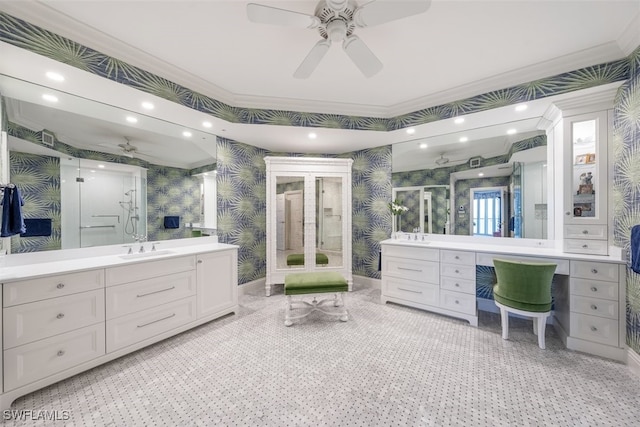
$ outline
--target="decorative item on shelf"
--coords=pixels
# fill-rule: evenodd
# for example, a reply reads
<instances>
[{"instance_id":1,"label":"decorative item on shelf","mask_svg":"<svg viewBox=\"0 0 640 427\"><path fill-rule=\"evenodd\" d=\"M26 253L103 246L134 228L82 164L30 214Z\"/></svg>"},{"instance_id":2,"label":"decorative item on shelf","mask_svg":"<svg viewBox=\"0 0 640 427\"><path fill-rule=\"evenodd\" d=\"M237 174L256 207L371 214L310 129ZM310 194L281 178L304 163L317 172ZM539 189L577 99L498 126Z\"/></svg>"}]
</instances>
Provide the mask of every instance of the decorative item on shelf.
<instances>
[{"instance_id":1,"label":"decorative item on shelf","mask_svg":"<svg viewBox=\"0 0 640 427\"><path fill-rule=\"evenodd\" d=\"M594 194L593 185L593 176L592 172L584 172L579 176L580 182L578 189L577 194L587 194L589 195Z\"/></svg>"},{"instance_id":2,"label":"decorative item on shelf","mask_svg":"<svg viewBox=\"0 0 640 427\"><path fill-rule=\"evenodd\" d=\"M587 162L587 155L585 154L581 154L583 155L576 155L575 160L575 164L577 165L586 164Z\"/></svg>"},{"instance_id":3,"label":"decorative item on shelf","mask_svg":"<svg viewBox=\"0 0 640 427\"><path fill-rule=\"evenodd\" d=\"M588 164L592 164L595 163L596 154L594 153L587 153L586 163Z\"/></svg>"},{"instance_id":4,"label":"decorative item on shelf","mask_svg":"<svg viewBox=\"0 0 640 427\"><path fill-rule=\"evenodd\" d=\"M403 206L397 199L389 203L389 207L393 216L396 227L395 231L399 233L401 230L401 215L409 209L405 206Z\"/></svg>"}]
</instances>

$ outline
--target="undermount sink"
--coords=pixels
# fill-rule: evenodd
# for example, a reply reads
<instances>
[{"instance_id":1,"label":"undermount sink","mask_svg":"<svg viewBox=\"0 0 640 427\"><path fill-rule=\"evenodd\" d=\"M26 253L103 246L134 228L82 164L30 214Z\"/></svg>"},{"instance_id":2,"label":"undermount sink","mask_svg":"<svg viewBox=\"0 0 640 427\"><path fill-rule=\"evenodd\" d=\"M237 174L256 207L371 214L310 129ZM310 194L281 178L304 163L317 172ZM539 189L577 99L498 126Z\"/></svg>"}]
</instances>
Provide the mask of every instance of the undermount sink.
<instances>
[{"instance_id":1,"label":"undermount sink","mask_svg":"<svg viewBox=\"0 0 640 427\"><path fill-rule=\"evenodd\" d=\"M158 256L171 254L175 252L174 251L168 250L157 250L155 251L150 251L142 253L137 253L122 255L118 256L123 259L127 259L146 258Z\"/></svg>"}]
</instances>

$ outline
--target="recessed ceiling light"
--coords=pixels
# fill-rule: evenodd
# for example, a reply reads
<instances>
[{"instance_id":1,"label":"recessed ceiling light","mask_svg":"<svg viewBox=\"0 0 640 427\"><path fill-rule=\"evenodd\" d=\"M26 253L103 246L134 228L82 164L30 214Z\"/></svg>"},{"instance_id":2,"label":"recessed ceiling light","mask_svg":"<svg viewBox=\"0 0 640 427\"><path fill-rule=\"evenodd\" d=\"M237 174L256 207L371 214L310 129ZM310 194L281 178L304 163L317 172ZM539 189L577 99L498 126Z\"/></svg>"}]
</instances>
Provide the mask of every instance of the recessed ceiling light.
<instances>
[{"instance_id":1,"label":"recessed ceiling light","mask_svg":"<svg viewBox=\"0 0 640 427\"><path fill-rule=\"evenodd\" d=\"M468 141L468 137L464 136L460 138L459 141L460 142L466 142Z\"/></svg>"},{"instance_id":2,"label":"recessed ceiling light","mask_svg":"<svg viewBox=\"0 0 640 427\"><path fill-rule=\"evenodd\" d=\"M406 128L406 133L409 134L414 134L416 130L414 129L416 128L408 128L407 130Z\"/></svg>"},{"instance_id":3,"label":"recessed ceiling light","mask_svg":"<svg viewBox=\"0 0 640 427\"><path fill-rule=\"evenodd\" d=\"M101 164L100 165L99 163L98 168L105 168L105 165Z\"/></svg>"},{"instance_id":4,"label":"recessed ceiling light","mask_svg":"<svg viewBox=\"0 0 640 427\"><path fill-rule=\"evenodd\" d=\"M311 139L315 139L317 138L317 134L313 132L312 132L308 134L308 137Z\"/></svg>"},{"instance_id":5,"label":"recessed ceiling light","mask_svg":"<svg viewBox=\"0 0 640 427\"><path fill-rule=\"evenodd\" d=\"M50 71L46 73L46 77L54 81L61 82L65 80L64 76L56 72Z\"/></svg>"},{"instance_id":6,"label":"recessed ceiling light","mask_svg":"<svg viewBox=\"0 0 640 427\"><path fill-rule=\"evenodd\" d=\"M515 107L515 111L522 112L520 111L524 111L529 107L525 104L520 104Z\"/></svg>"},{"instance_id":7,"label":"recessed ceiling light","mask_svg":"<svg viewBox=\"0 0 640 427\"><path fill-rule=\"evenodd\" d=\"M183 131L182 135L185 137L191 137L192 135L193 134L189 131Z\"/></svg>"},{"instance_id":8,"label":"recessed ceiling light","mask_svg":"<svg viewBox=\"0 0 640 427\"><path fill-rule=\"evenodd\" d=\"M484 173L480 172L482 173L478 173L479 178L480 177L484 176Z\"/></svg>"},{"instance_id":9,"label":"recessed ceiling light","mask_svg":"<svg viewBox=\"0 0 640 427\"><path fill-rule=\"evenodd\" d=\"M145 101L141 104L143 108L149 110L153 110L154 108L154 104L150 102L146 101Z\"/></svg>"},{"instance_id":10,"label":"recessed ceiling light","mask_svg":"<svg viewBox=\"0 0 640 427\"><path fill-rule=\"evenodd\" d=\"M454 121L455 124L460 124L464 122L466 120L462 117L457 117Z\"/></svg>"},{"instance_id":11,"label":"recessed ceiling light","mask_svg":"<svg viewBox=\"0 0 640 427\"><path fill-rule=\"evenodd\" d=\"M508 135L512 135L517 133L517 130L515 129L509 129L507 132Z\"/></svg>"},{"instance_id":12,"label":"recessed ceiling light","mask_svg":"<svg viewBox=\"0 0 640 427\"><path fill-rule=\"evenodd\" d=\"M428 148L428 145L425 143L421 143L419 146L419 148L424 149Z\"/></svg>"},{"instance_id":13,"label":"recessed ceiling light","mask_svg":"<svg viewBox=\"0 0 640 427\"><path fill-rule=\"evenodd\" d=\"M90 170L91 173L95 173L97 171L93 170Z\"/></svg>"},{"instance_id":14,"label":"recessed ceiling light","mask_svg":"<svg viewBox=\"0 0 640 427\"><path fill-rule=\"evenodd\" d=\"M212 127L212 123L207 121L204 121L202 124L202 126L206 128L210 128Z\"/></svg>"},{"instance_id":15,"label":"recessed ceiling light","mask_svg":"<svg viewBox=\"0 0 640 427\"><path fill-rule=\"evenodd\" d=\"M138 121L139 120L135 117L131 116L127 116L126 119L127 122L132 123L137 123Z\"/></svg>"},{"instance_id":16,"label":"recessed ceiling light","mask_svg":"<svg viewBox=\"0 0 640 427\"><path fill-rule=\"evenodd\" d=\"M43 100L50 102L58 102L58 98L56 96L49 94L43 94L42 97Z\"/></svg>"}]
</instances>

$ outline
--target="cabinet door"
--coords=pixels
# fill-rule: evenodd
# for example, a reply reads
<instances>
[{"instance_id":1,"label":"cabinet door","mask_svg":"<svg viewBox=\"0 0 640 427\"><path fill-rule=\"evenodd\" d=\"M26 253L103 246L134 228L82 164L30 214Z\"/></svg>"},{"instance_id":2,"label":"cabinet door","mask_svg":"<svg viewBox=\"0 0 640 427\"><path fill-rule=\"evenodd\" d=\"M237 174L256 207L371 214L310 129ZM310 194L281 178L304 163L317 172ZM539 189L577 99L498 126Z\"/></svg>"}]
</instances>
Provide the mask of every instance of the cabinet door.
<instances>
[{"instance_id":1,"label":"cabinet door","mask_svg":"<svg viewBox=\"0 0 640 427\"><path fill-rule=\"evenodd\" d=\"M207 253L197 255L197 319L214 315L223 310L236 306L238 303L238 285L236 265L237 265L237 250L224 251Z\"/></svg>"},{"instance_id":2,"label":"cabinet door","mask_svg":"<svg viewBox=\"0 0 640 427\"><path fill-rule=\"evenodd\" d=\"M568 187L565 191L565 224L607 224L607 156L608 118L606 110L601 112L569 117L565 120L565 154L566 158L565 183Z\"/></svg>"}]
</instances>

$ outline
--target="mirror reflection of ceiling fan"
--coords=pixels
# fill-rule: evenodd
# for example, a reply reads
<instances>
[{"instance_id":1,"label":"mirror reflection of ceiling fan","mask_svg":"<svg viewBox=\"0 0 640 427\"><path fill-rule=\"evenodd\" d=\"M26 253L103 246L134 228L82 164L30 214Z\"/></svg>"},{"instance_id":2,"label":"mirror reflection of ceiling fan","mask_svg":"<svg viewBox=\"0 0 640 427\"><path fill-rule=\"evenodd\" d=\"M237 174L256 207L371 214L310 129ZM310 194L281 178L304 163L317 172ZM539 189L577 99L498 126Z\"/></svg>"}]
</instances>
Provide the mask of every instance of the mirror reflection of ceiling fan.
<instances>
[{"instance_id":1,"label":"mirror reflection of ceiling fan","mask_svg":"<svg viewBox=\"0 0 640 427\"><path fill-rule=\"evenodd\" d=\"M247 15L251 22L311 29L317 29L322 39L312 48L293 75L296 78L304 79L309 77L319 64L333 42L342 42L342 46L347 55L366 77L371 77L380 71L383 67L382 63L360 38L353 34L356 27L369 27L427 12L432 0L394 1L372 1L360 6L353 0L320 0L313 15L252 3L247 4Z\"/></svg>"},{"instance_id":2,"label":"mirror reflection of ceiling fan","mask_svg":"<svg viewBox=\"0 0 640 427\"><path fill-rule=\"evenodd\" d=\"M155 157L140 151L138 147L132 144L129 138L123 137L125 141L124 143L114 144L103 143L98 145L106 147L112 147L115 152L115 147L119 147L118 154L124 156L132 158L143 158L147 157L155 160Z\"/></svg>"}]
</instances>

